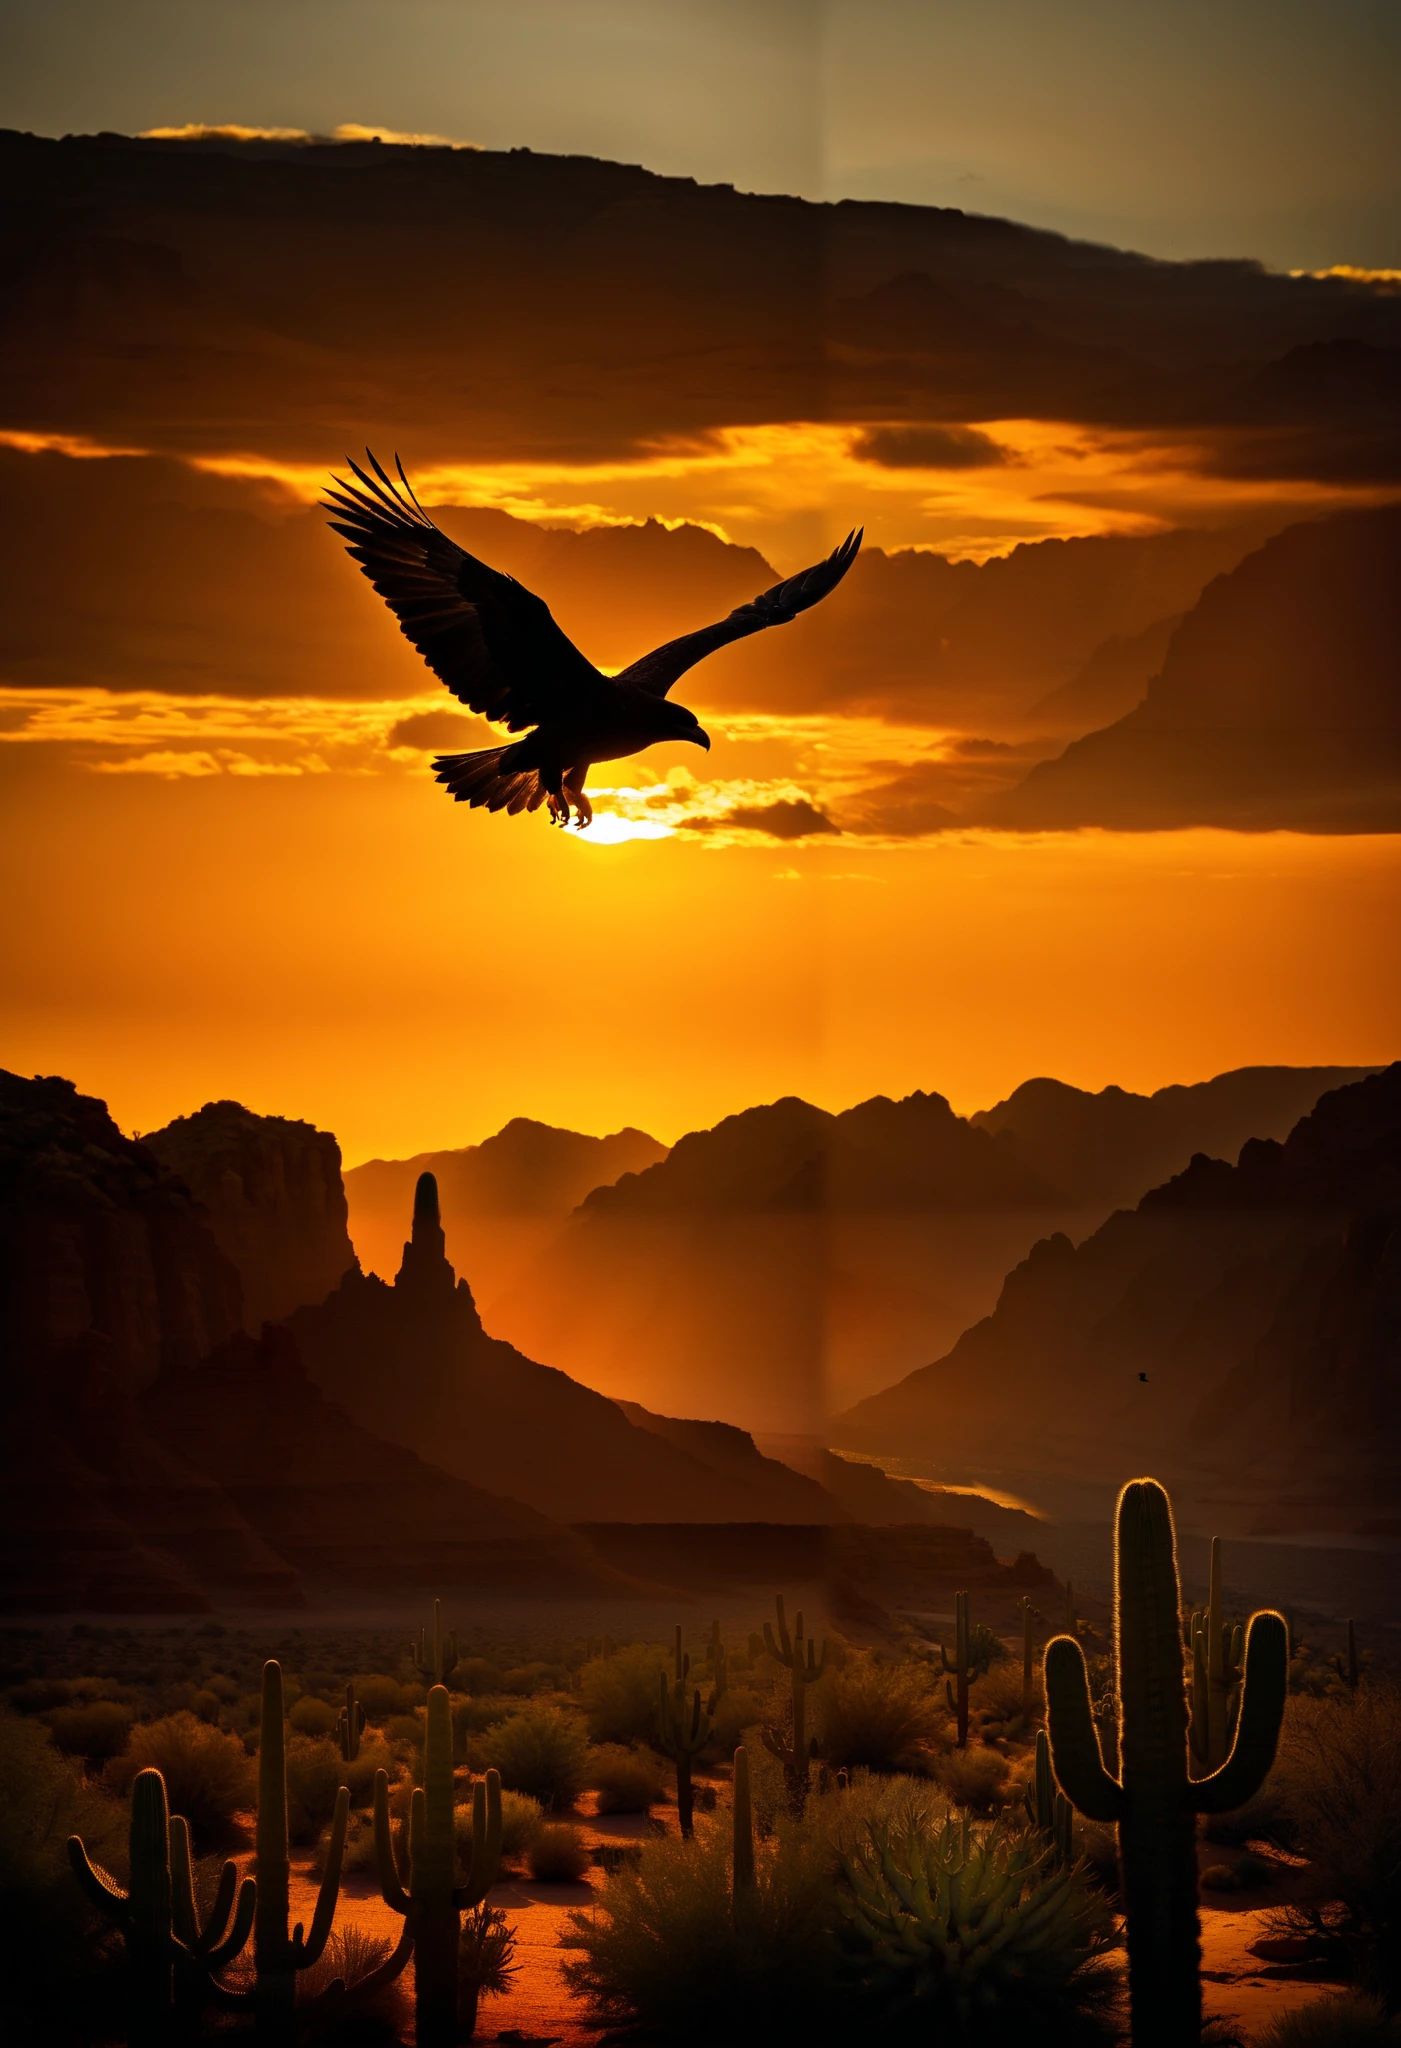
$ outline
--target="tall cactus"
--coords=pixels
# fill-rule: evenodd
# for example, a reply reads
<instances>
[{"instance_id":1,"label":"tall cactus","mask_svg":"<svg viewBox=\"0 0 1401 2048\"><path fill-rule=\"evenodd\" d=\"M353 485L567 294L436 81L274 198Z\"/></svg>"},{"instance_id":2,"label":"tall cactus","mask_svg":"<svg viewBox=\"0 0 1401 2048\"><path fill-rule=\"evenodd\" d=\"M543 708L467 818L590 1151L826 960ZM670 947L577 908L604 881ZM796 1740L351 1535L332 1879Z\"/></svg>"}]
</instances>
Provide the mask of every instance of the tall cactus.
<instances>
[{"instance_id":1,"label":"tall cactus","mask_svg":"<svg viewBox=\"0 0 1401 2048\"><path fill-rule=\"evenodd\" d=\"M1050 1748L1045 1729L1039 1729L1036 1736L1034 1775L1024 1798L1025 1809L1031 1824L1047 1837L1056 1864L1067 1864L1073 1860L1073 1806L1056 1784L1052 1768Z\"/></svg>"},{"instance_id":2,"label":"tall cactus","mask_svg":"<svg viewBox=\"0 0 1401 2048\"><path fill-rule=\"evenodd\" d=\"M1022 1616L1022 1719L1029 1723L1034 1713L1035 1689L1034 1622L1042 1618L1028 1595L1024 1595L1019 1603Z\"/></svg>"},{"instance_id":3,"label":"tall cactus","mask_svg":"<svg viewBox=\"0 0 1401 2048\"><path fill-rule=\"evenodd\" d=\"M347 1682L345 1690L345 1704L340 1713L336 1726L336 1732L344 1762L352 1762L358 1759L361 1738L366 1720L365 1710L362 1703L357 1699L353 1680Z\"/></svg>"},{"instance_id":4,"label":"tall cactus","mask_svg":"<svg viewBox=\"0 0 1401 2048\"><path fill-rule=\"evenodd\" d=\"M462 1911L483 1902L497 1877L501 1842L500 1778L494 1769L473 1787L472 1849L466 1884L458 1883L454 1820L451 1712L448 1690L439 1683L428 1692L423 1786L413 1790L408 1827L409 1875L407 1887L401 1882L390 1827L387 1774L377 1771L374 1790L374 1836L380 1887L387 1906L405 1919L405 1941L412 1941L415 1957L415 2014L417 2048L451 2048L458 2035L458 1952Z\"/></svg>"},{"instance_id":5,"label":"tall cactus","mask_svg":"<svg viewBox=\"0 0 1401 2048\"><path fill-rule=\"evenodd\" d=\"M690 1668L690 1657L682 1652L682 1626L678 1623L675 1630L674 1678L670 1688L664 1672L659 1674L658 1742L663 1752L672 1760L676 1768L678 1817L681 1835L689 1839L693 1832L693 1796L691 1761L711 1737L710 1715L702 1706L699 1688L694 1688L688 1704L686 1683Z\"/></svg>"},{"instance_id":6,"label":"tall cactus","mask_svg":"<svg viewBox=\"0 0 1401 2048\"><path fill-rule=\"evenodd\" d=\"M1347 1649L1345 1662L1342 1652L1335 1653L1332 1660L1333 1666L1342 1682L1352 1691L1357 1691L1360 1680L1360 1671L1354 1619L1349 1619L1347 1625Z\"/></svg>"},{"instance_id":7,"label":"tall cactus","mask_svg":"<svg viewBox=\"0 0 1401 2048\"><path fill-rule=\"evenodd\" d=\"M1105 1770L1094 1726L1085 1660L1078 1641L1059 1636L1046 1647L1045 1678L1052 1756L1056 1778L1076 1808L1090 1819L1117 1824L1127 1925L1133 2048L1198 2048L1201 2025L1200 1957L1195 1840L1195 1815L1231 1811L1255 1796L1273 1762L1286 1696L1287 1648L1284 1620L1273 1612L1253 1615L1246 1638L1245 1676L1234 1742L1221 1768L1205 1778L1190 1779L1187 1704L1173 1523L1168 1496L1153 1480L1137 1480L1124 1487L1118 1504L1115 1608L1122 1764L1117 1780Z\"/></svg>"},{"instance_id":8,"label":"tall cactus","mask_svg":"<svg viewBox=\"0 0 1401 2048\"><path fill-rule=\"evenodd\" d=\"M433 1605L433 1622L431 1654L425 1632L421 1628L417 1645L410 1644L410 1655L416 1674L427 1683L444 1685L458 1664L458 1638L455 1631L444 1638L441 1601L435 1598Z\"/></svg>"},{"instance_id":9,"label":"tall cactus","mask_svg":"<svg viewBox=\"0 0 1401 2048\"><path fill-rule=\"evenodd\" d=\"M965 1590L955 1594L955 1662L950 1664L945 1646L940 1643L940 1657L944 1672L956 1678L956 1690L946 1681L946 1694L950 1711L957 1716L957 1748L966 1750L969 1722L969 1597Z\"/></svg>"},{"instance_id":10,"label":"tall cactus","mask_svg":"<svg viewBox=\"0 0 1401 2048\"><path fill-rule=\"evenodd\" d=\"M172 1894L172 1924L182 1952L177 1961L177 1988L186 1984L197 1997L200 1977L221 1969L242 1951L251 1933L255 1914L256 1881L248 1877L239 1885L236 1866L231 1860L224 1863L213 1903L202 1924L195 1899L190 1832L184 1816L172 1815L168 1825Z\"/></svg>"},{"instance_id":11,"label":"tall cactus","mask_svg":"<svg viewBox=\"0 0 1401 2048\"><path fill-rule=\"evenodd\" d=\"M816 1654L812 1640L804 1638L802 1613L797 1612L791 1637L787 1628L782 1594L776 1595L777 1639L769 1623L764 1623L763 1640L767 1655L789 1670L791 1683L791 1725L787 1736L766 1727L763 1731L764 1746L782 1763L791 1807L799 1819L805 1808L809 1783L810 1749L806 1718L806 1691L824 1675L828 1650L824 1640L820 1655Z\"/></svg>"},{"instance_id":12,"label":"tall cactus","mask_svg":"<svg viewBox=\"0 0 1401 2048\"><path fill-rule=\"evenodd\" d=\"M66 1846L73 1871L89 1903L121 1932L127 1955L129 2040L135 2048L160 2041L169 2030L174 1990L174 1965L178 1945L172 1925L172 1896L166 1788L160 1771L144 1768L134 1780L129 1831L130 1883L125 1892L103 1869L93 1864L80 1837L70 1836Z\"/></svg>"},{"instance_id":13,"label":"tall cactus","mask_svg":"<svg viewBox=\"0 0 1401 2048\"><path fill-rule=\"evenodd\" d=\"M282 1672L277 1660L268 1660L263 1669L255 1850L257 1892L253 1939L255 1971L254 2003L260 2029L275 2036L291 2032L296 2006L296 1977L319 1961L330 1934L336 1908L349 1807L349 1791L344 1785L338 1790L325 1866L309 1934L300 1922L289 1930L290 1870Z\"/></svg>"}]
</instances>

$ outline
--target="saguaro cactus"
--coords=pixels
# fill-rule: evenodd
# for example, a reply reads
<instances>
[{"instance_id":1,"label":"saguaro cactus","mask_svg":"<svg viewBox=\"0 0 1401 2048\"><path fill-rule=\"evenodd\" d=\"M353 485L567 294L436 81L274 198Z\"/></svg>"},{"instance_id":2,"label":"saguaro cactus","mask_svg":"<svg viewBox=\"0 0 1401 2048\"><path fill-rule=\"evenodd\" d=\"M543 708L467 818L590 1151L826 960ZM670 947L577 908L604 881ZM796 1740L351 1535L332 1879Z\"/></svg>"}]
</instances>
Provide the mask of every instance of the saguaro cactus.
<instances>
[{"instance_id":1,"label":"saguaro cactus","mask_svg":"<svg viewBox=\"0 0 1401 2048\"><path fill-rule=\"evenodd\" d=\"M1347 1625L1347 1643L1346 1662L1341 1652L1335 1653L1332 1662L1339 1677L1349 1690L1356 1691L1361 1680L1354 1619L1349 1619Z\"/></svg>"},{"instance_id":2,"label":"saguaro cactus","mask_svg":"<svg viewBox=\"0 0 1401 2048\"><path fill-rule=\"evenodd\" d=\"M361 1738L366 1720L363 1704L358 1701L353 1681L348 1681L345 1690L345 1704L340 1713L336 1726L336 1731L343 1758L347 1762L355 1761L358 1757Z\"/></svg>"},{"instance_id":3,"label":"saguaro cactus","mask_svg":"<svg viewBox=\"0 0 1401 2048\"><path fill-rule=\"evenodd\" d=\"M458 1638L455 1631L444 1638L441 1601L435 1598L433 1605L433 1624L431 1654L426 1639L425 1632L421 1628L417 1646L410 1644L410 1655L417 1675L427 1683L442 1685L456 1668L458 1661Z\"/></svg>"},{"instance_id":4,"label":"saguaro cactus","mask_svg":"<svg viewBox=\"0 0 1401 2048\"><path fill-rule=\"evenodd\" d=\"M230 1860L223 1864L213 1904L202 1924L195 1899L190 1832L184 1816L172 1815L168 1824L172 1896L172 1924L182 1952L177 1959L177 1989L183 1979L196 1992L198 1986L190 1982L198 1973L216 1972L242 1951L253 1928L257 1882L249 1877L239 1884L236 1865Z\"/></svg>"},{"instance_id":5,"label":"saguaro cactus","mask_svg":"<svg viewBox=\"0 0 1401 2048\"><path fill-rule=\"evenodd\" d=\"M406 1888L400 1880L390 1828L387 1774L377 1771L374 1790L374 1836L381 1893L392 1911L402 1916L415 1953L415 2007L417 2048L451 2048L458 2035L458 1948L463 1910L481 1904L497 1878L501 1840L500 1779L494 1769L474 1785L472 1846L467 1883L458 1883L454 1822L451 1710L447 1687L436 1684L428 1694L423 1786L413 1790L408 1827L409 1877Z\"/></svg>"},{"instance_id":6,"label":"saguaro cactus","mask_svg":"<svg viewBox=\"0 0 1401 2048\"><path fill-rule=\"evenodd\" d=\"M1034 1622L1041 1618L1028 1594L1019 1601L1022 1617L1022 1719L1028 1722L1032 1719L1035 1701L1035 1682Z\"/></svg>"},{"instance_id":7,"label":"saguaro cactus","mask_svg":"<svg viewBox=\"0 0 1401 2048\"><path fill-rule=\"evenodd\" d=\"M1024 1805L1030 1822L1046 1836L1052 1847L1055 1861L1060 1865L1073 1860L1073 1807L1063 1792L1057 1788L1052 1768L1050 1746L1043 1728L1036 1735L1034 1776L1024 1798Z\"/></svg>"},{"instance_id":8,"label":"saguaro cactus","mask_svg":"<svg viewBox=\"0 0 1401 2048\"><path fill-rule=\"evenodd\" d=\"M719 1620L715 1619L712 1624L711 1634L707 1642L706 1657L707 1669L711 1677L711 1691L706 1704L706 1711L713 1716L721 1699L728 1689L728 1666L727 1653L722 1639Z\"/></svg>"},{"instance_id":9,"label":"saguaro cactus","mask_svg":"<svg viewBox=\"0 0 1401 2048\"><path fill-rule=\"evenodd\" d=\"M777 1639L770 1624L764 1623L763 1642L768 1655L789 1670L791 1683L791 1727L787 1737L767 1727L763 1731L764 1744L783 1765L790 1803L795 1814L801 1818L806 1802L809 1783L810 1748L806 1720L806 1689L817 1682L825 1671L827 1652L825 1640L818 1656L810 1639L805 1640L801 1611L796 1614L792 1636L787 1629L783 1596L776 1595Z\"/></svg>"},{"instance_id":10,"label":"saguaro cactus","mask_svg":"<svg viewBox=\"0 0 1401 2048\"><path fill-rule=\"evenodd\" d=\"M686 1683L690 1668L690 1657L683 1653L681 1624L675 1625L674 1678L669 1688L665 1674L659 1674L658 1740L663 1753L670 1757L676 1767L678 1816L681 1835L689 1839L693 1832L693 1797L691 1760L708 1742L711 1732L710 1714L702 1708L699 1688L694 1688L688 1705Z\"/></svg>"},{"instance_id":11,"label":"saguaro cactus","mask_svg":"<svg viewBox=\"0 0 1401 2048\"><path fill-rule=\"evenodd\" d=\"M130 1884L125 1892L103 1869L93 1864L80 1837L70 1836L66 1847L74 1873L89 1903L120 1930L126 1949L129 1981L129 2036L134 2048L160 2041L168 2029L173 2000L176 1942L172 1922L172 1895L165 1780L157 1769L146 1769L137 1774L133 1787L129 1834Z\"/></svg>"},{"instance_id":12,"label":"saguaro cactus","mask_svg":"<svg viewBox=\"0 0 1401 2048\"><path fill-rule=\"evenodd\" d=\"M269 1659L263 1669L255 1851L257 1894L254 1920L255 2004L260 2029L275 2035L290 2032L296 2008L296 1974L309 1969L320 1959L330 1934L336 1908L349 1805L348 1788L338 1789L326 1862L309 1934L300 1922L289 1930L290 1871L282 1674L278 1661Z\"/></svg>"},{"instance_id":13,"label":"saguaro cactus","mask_svg":"<svg viewBox=\"0 0 1401 2048\"><path fill-rule=\"evenodd\" d=\"M1173 1524L1168 1496L1155 1481L1137 1480L1124 1487L1118 1506L1115 1610L1122 1763L1117 1780L1105 1769L1095 1731L1084 1655L1077 1641L1059 1636L1046 1647L1045 1676L1052 1757L1056 1778L1076 1808L1091 1819L1117 1823L1126 1914L1134 2048L1199 2048L1201 2011L1195 1815L1231 1811L1255 1796L1273 1761L1286 1696L1287 1644L1284 1620L1273 1612L1253 1615L1246 1638L1245 1676L1233 1747L1218 1771L1194 1781L1188 1776L1188 1718Z\"/></svg>"},{"instance_id":14,"label":"saguaro cactus","mask_svg":"<svg viewBox=\"0 0 1401 2048\"><path fill-rule=\"evenodd\" d=\"M967 1745L969 1718L969 1596L965 1590L955 1594L955 1662L950 1664L945 1646L940 1643L940 1657L944 1672L956 1679L956 1691L946 1678L946 1694L950 1711L955 1713L957 1724L957 1748L964 1749Z\"/></svg>"}]
</instances>

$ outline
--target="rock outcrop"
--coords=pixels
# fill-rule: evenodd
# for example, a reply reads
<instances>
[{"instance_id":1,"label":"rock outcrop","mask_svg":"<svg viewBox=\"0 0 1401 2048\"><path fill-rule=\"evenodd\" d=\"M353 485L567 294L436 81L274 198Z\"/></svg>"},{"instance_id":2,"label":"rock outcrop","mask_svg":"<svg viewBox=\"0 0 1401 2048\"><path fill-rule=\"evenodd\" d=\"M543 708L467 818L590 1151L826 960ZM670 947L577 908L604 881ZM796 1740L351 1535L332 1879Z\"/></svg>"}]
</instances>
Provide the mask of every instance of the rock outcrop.
<instances>
[{"instance_id":1,"label":"rock outcrop","mask_svg":"<svg viewBox=\"0 0 1401 2048\"><path fill-rule=\"evenodd\" d=\"M306 1122L256 1114L233 1101L212 1102L143 1139L148 1148L186 1183L206 1212L217 1244L241 1275L244 1328L257 1333L264 1321L281 1319L300 1306L324 1299L354 1262L338 1144L333 1136Z\"/></svg>"},{"instance_id":2,"label":"rock outcrop","mask_svg":"<svg viewBox=\"0 0 1401 2048\"><path fill-rule=\"evenodd\" d=\"M11 1385L43 1378L56 1356L93 1333L109 1341L110 1370L128 1391L139 1390L165 1369L192 1364L239 1329L242 1314L239 1274L220 1249L195 1198L149 1147L125 1138L100 1100L79 1094L73 1083L56 1077L26 1079L0 1070L0 1371Z\"/></svg>"},{"instance_id":3,"label":"rock outcrop","mask_svg":"<svg viewBox=\"0 0 1401 2048\"><path fill-rule=\"evenodd\" d=\"M614 1520L750 1521L812 1519L811 1507L795 1514L795 1476L782 1468L773 1474L756 1451L750 1472L722 1471L648 1429L634 1427L613 1401L485 1333L467 1281L456 1277L446 1257L433 1175L424 1174L416 1191L412 1234L393 1285L355 1270L320 1307L301 1309L288 1321L311 1375L367 1428L414 1449L475 1485L500 1489L563 1521Z\"/></svg>"}]
</instances>

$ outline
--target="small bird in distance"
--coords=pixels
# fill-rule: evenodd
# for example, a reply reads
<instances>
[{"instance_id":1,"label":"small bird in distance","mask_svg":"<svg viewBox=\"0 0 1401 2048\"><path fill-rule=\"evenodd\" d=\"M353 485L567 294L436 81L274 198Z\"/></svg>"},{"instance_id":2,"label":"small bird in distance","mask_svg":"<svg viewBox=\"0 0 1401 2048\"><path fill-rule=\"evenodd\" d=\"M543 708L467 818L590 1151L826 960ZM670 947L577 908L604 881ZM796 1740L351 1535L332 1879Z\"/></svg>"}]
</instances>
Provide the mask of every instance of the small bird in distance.
<instances>
[{"instance_id":1,"label":"small bird in distance","mask_svg":"<svg viewBox=\"0 0 1401 2048\"><path fill-rule=\"evenodd\" d=\"M594 814L583 784L592 764L627 757L663 740L683 740L709 750L710 740L692 711L667 699L674 682L708 654L759 631L791 621L835 590L859 552L864 530L853 531L829 557L755 597L719 621L662 644L611 678L594 666L559 627L545 602L512 577L478 560L443 533L418 502L396 454L396 483L367 449L368 471L349 461L354 482L333 478L321 503L349 552L398 620L401 630L452 694L474 712L527 737L474 752L436 756L434 774L459 802L513 815L547 806L552 824L588 826Z\"/></svg>"}]
</instances>

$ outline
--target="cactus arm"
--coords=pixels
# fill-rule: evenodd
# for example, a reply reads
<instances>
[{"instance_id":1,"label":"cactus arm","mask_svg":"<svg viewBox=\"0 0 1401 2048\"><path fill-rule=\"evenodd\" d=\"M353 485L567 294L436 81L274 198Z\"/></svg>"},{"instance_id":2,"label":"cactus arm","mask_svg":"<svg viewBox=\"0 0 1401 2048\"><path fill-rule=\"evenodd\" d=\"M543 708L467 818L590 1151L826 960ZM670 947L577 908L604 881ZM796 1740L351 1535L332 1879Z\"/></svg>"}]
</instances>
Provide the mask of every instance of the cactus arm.
<instances>
[{"instance_id":1,"label":"cactus arm","mask_svg":"<svg viewBox=\"0 0 1401 2048\"><path fill-rule=\"evenodd\" d=\"M1245 1649L1245 1675L1234 1743L1225 1763L1209 1777L1190 1784L1189 1803L1197 1813L1216 1814L1236 1810L1258 1792L1274 1760L1287 1692L1288 1642L1284 1618L1273 1612L1260 1612L1251 1618Z\"/></svg>"},{"instance_id":2,"label":"cactus arm","mask_svg":"<svg viewBox=\"0 0 1401 2048\"><path fill-rule=\"evenodd\" d=\"M229 1931L222 1941L215 1943L203 1952L200 1959L204 1968L211 1971L219 1970L242 1951L252 1930L256 1906L256 1882L249 1877L240 1885Z\"/></svg>"},{"instance_id":3,"label":"cactus arm","mask_svg":"<svg viewBox=\"0 0 1401 2048\"><path fill-rule=\"evenodd\" d=\"M309 1969L322 1955L331 1931L337 1904L349 1808L349 1789L342 1785L338 1790L325 1869L319 1891L309 1934L303 1937L299 1927L293 1939L294 1967L300 1970Z\"/></svg>"},{"instance_id":4,"label":"cactus arm","mask_svg":"<svg viewBox=\"0 0 1401 2048\"><path fill-rule=\"evenodd\" d=\"M237 1868L231 1860L223 1863L215 1899L202 1928L194 1897L192 1859L188 1823L182 1815L171 1815L169 1823L169 1844L172 1892L172 1927L178 1940L194 1959L210 1967L209 1958L226 1936L239 1887ZM229 1953L237 1954L241 1941Z\"/></svg>"},{"instance_id":5,"label":"cactus arm","mask_svg":"<svg viewBox=\"0 0 1401 2048\"><path fill-rule=\"evenodd\" d=\"M1051 1758L1056 1780L1072 1803L1086 1817L1103 1822L1119 1821L1125 1805L1122 1787L1105 1771L1092 1715L1088 1679L1083 1653L1076 1638L1060 1635L1046 1646L1044 1673Z\"/></svg>"},{"instance_id":6,"label":"cactus arm","mask_svg":"<svg viewBox=\"0 0 1401 2048\"><path fill-rule=\"evenodd\" d=\"M389 1909L403 1917L410 1913L410 1900L401 1883L394 1855L388 1806L388 1783L386 1771L379 1769L375 1778L373 1804L373 1828L378 1874L382 1896Z\"/></svg>"},{"instance_id":7,"label":"cactus arm","mask_svg":"<svg viewBox=\"0 0 1401 2048\"><path fill-rule=\"evenodd\" d=\"M343 2008L346 2012L355 2012L401 1975L414 1950L414 1932L411 1924L406 1922L396 1946L387 1958L364 1976L344 1993Z\"/></svg>"},{"instance_id":8,"label":"cactus arm","mask_svg":"<svg viewBox=\"0 0 1401 2048\"><path fill-rule=\"evenodd\" d=\"M67 1851L71 1867L90 1905L118 1924L123 1921L128 1905L128 1895L104 1869L92 1862L80 1837L75 1835L67 1839Z\"/></svg>"},{"instance_id":9,"label":"cactus arm","mask_svg":"<svg viewBox=\"0 0 1401 2048\"><path fill-rule=\"evenodd\" d=\"M502 1825L499 1773L494 1769L487 1772L485 1781L478 1781L473 1788L473 1821L471 1858L466 1883L454 1889L453 1902L458 1911L466 1910L482 1902L495 1884L499 1870Z\"/></svg>"}]
</instances>

